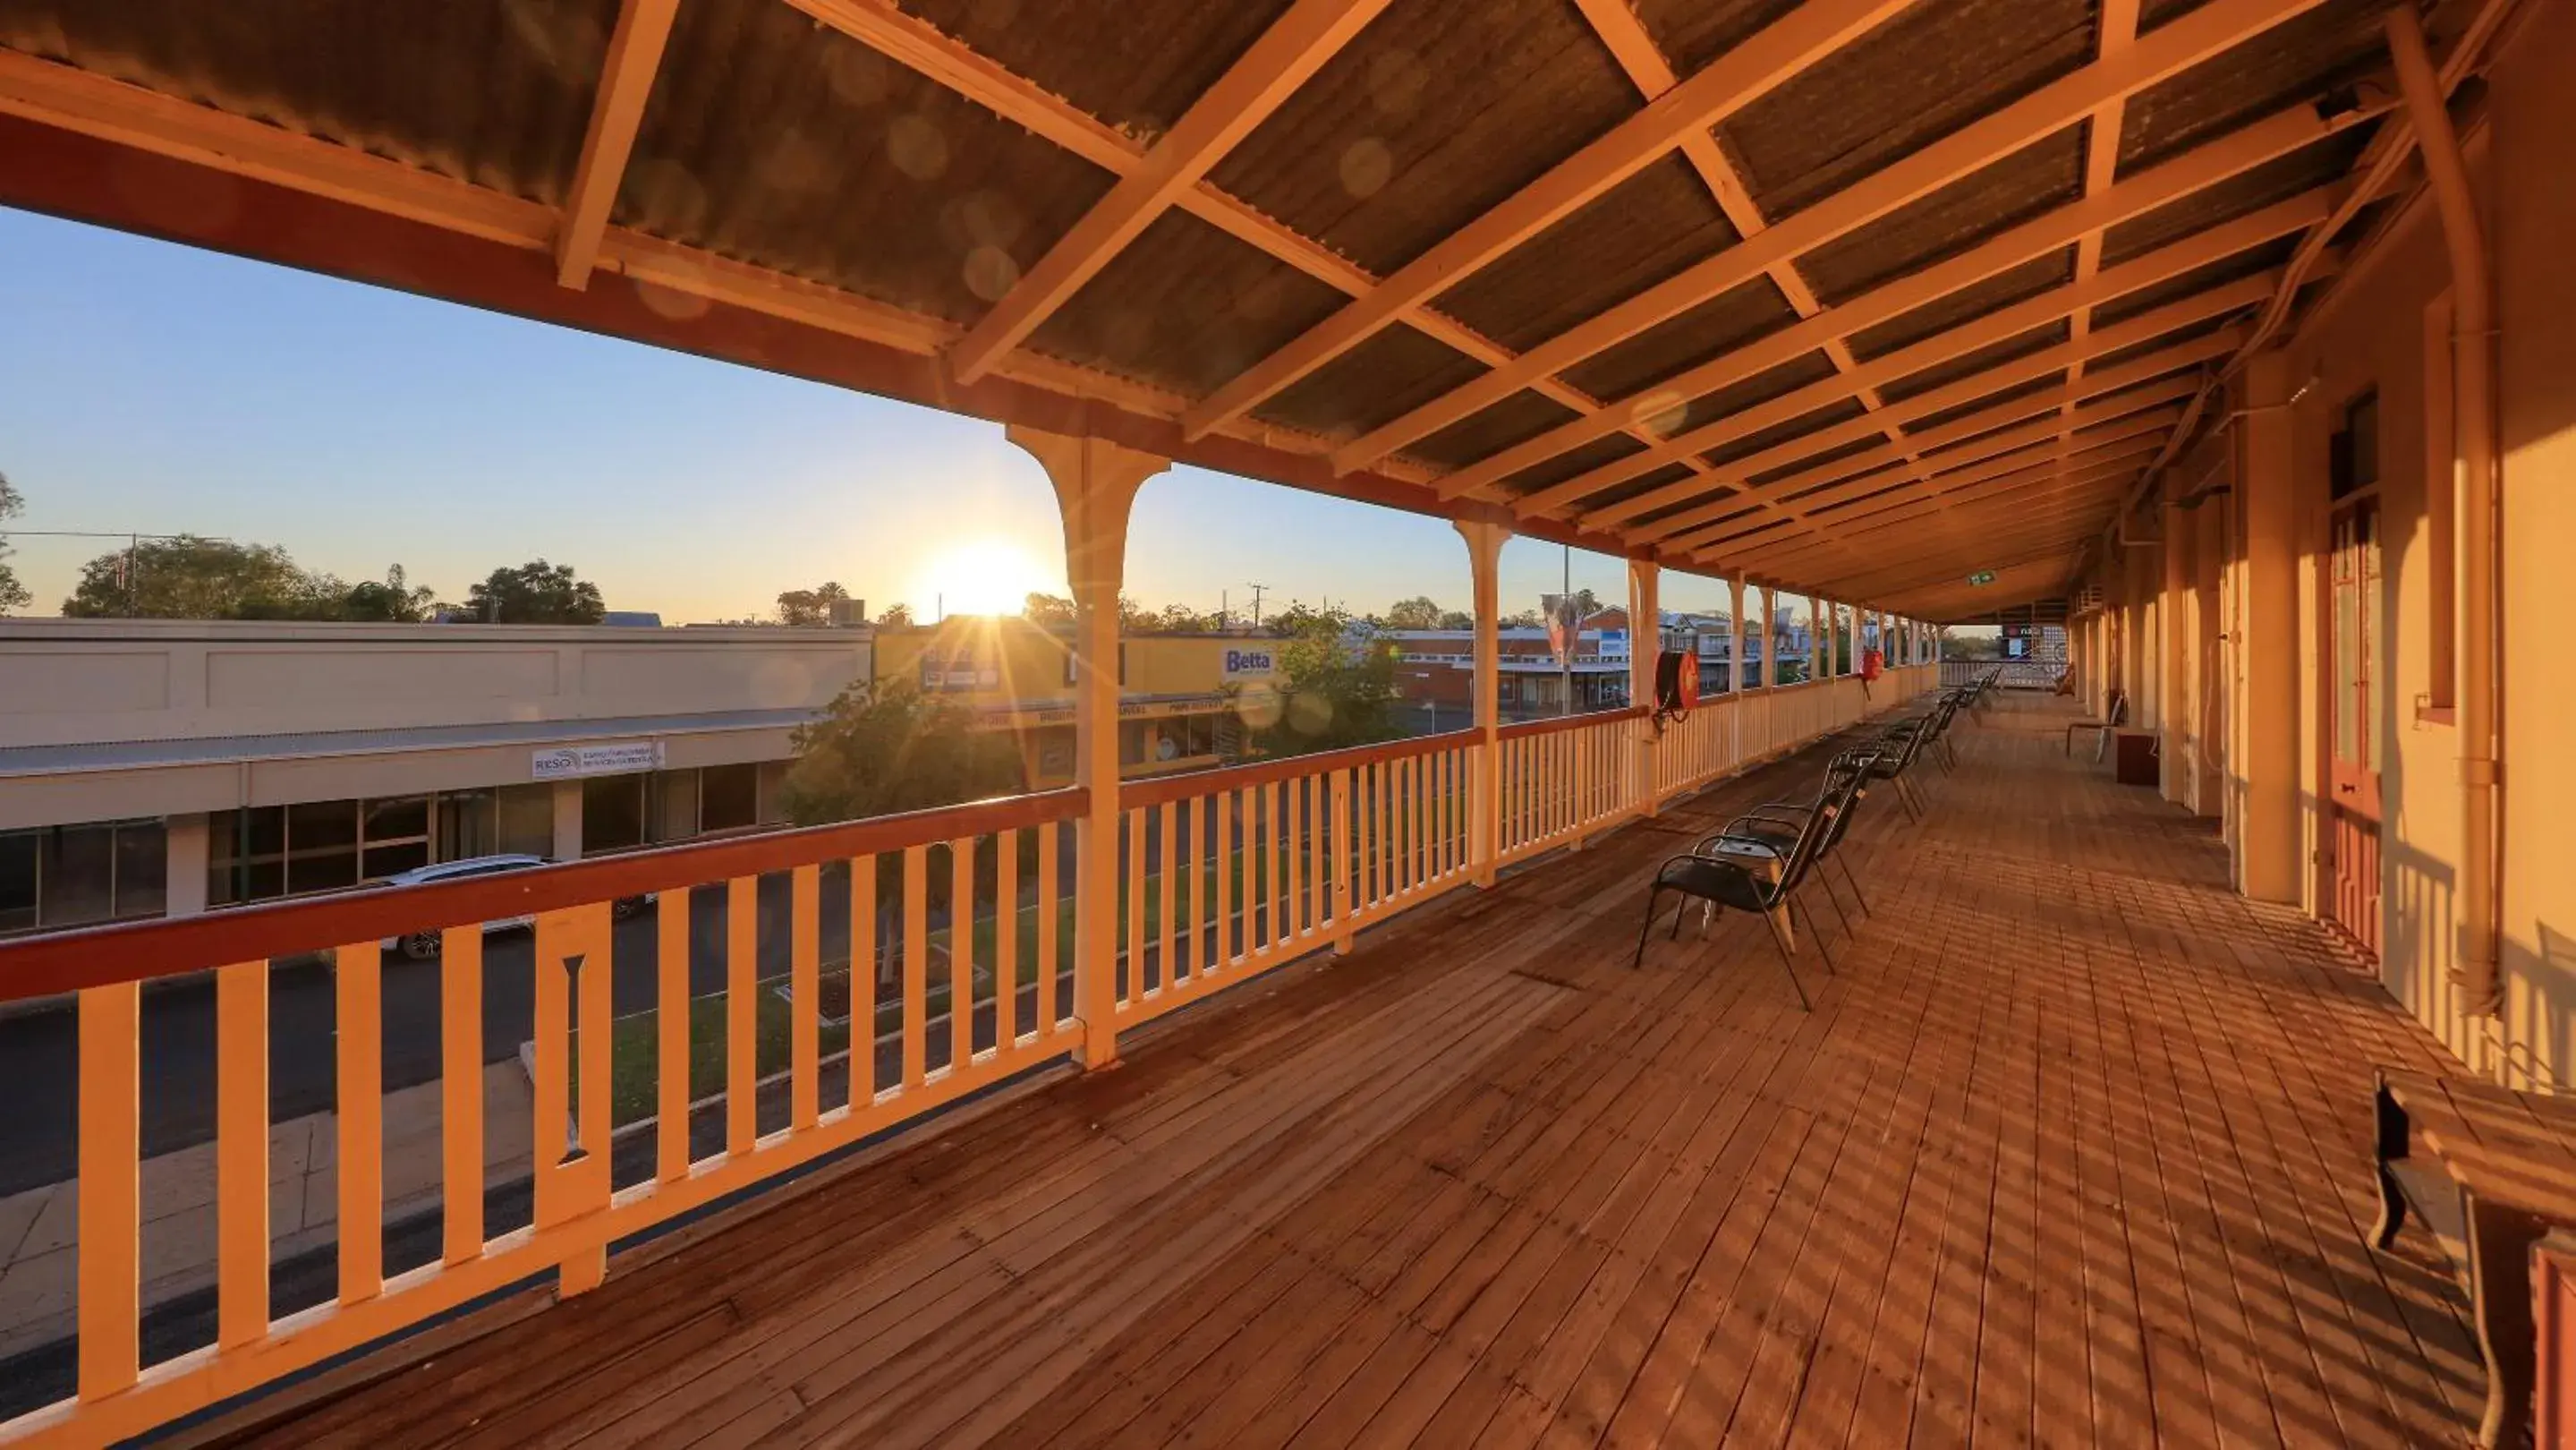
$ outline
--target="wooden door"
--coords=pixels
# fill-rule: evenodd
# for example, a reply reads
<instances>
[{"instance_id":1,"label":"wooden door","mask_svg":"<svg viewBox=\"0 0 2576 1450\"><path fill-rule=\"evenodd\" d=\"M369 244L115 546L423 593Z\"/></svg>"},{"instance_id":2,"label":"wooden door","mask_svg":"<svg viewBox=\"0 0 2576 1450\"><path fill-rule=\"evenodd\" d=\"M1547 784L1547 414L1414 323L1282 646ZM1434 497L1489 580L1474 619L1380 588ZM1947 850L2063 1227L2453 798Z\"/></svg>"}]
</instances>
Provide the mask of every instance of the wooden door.
<instances>
[{"instance_id":1,"label":"wooden door","mask_svg":"<svg viewBox=\"0 0 2576 1450\"><path fill-rule=\"evenodd\" d=\"M2331 920L2375 960L2380 950L2380 837L2382 817L2380 765L2384 748L2385 682L2381 659L2384 637L2382 578L2376 499L2365 495L2337 507L2332 517L2330 652L2327 703L2332 738L2329 811L2333 870Z\"/></svg>"}]
</instances>

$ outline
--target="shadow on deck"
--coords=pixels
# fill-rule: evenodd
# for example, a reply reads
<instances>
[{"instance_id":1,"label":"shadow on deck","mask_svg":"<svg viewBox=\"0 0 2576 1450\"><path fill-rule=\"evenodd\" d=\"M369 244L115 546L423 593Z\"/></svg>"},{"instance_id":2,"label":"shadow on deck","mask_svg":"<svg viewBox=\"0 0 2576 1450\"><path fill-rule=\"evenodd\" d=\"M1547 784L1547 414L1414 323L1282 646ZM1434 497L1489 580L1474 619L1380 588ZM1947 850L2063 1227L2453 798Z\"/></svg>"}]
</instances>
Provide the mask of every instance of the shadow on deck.
<instances>
[{"instance_id":1,"label":"shadow on deck","mask_svg":"<svg viewBox=\"0 0 2576 1450\"><path fill-rule=\"evenodd\" d=\"M1758 923L1736 915L1630 961L1646 875L1731 806L1803 789L1818 756L1763 770L1482 891L1457 892L1373 934L1353 956L1290 969L1137 1036L1117 1071L1047 1081L620 1258L603 1288L553 1308L534 1294L382 1356L364 1383L346 1371L303 1388L293 1417L207 1429L253 1443L1170 1445L2056 1442L2457 1444L2474 1424L2483 1380L2456 1293L2419 1246L2372 1254L2367 1095L2373 1062L2458 1069L2312 922L2231 895L2213 829L2059 751L2060 703L2013 697L1959 736L1964 762L1916 827L1880 792L1847 846L1875 912L1847 944L1825 911L1840 975L1801 963L1817 1008L1799 1013Z\"/></svg>"}]
</instances>

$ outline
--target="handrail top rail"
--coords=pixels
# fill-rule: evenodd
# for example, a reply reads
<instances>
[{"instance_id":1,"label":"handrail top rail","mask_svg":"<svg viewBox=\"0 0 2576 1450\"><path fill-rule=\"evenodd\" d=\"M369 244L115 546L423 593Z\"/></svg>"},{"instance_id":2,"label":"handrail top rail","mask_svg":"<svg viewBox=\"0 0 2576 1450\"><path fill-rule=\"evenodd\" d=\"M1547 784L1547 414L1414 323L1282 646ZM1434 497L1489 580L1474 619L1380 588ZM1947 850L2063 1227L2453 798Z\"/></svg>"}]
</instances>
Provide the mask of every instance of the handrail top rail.
<instances>
[{"instance_id":1,"label":"handrail top rail","mask_svg":"<svg viewBox=\"0 0 2576 1450\"><path fill-rule=\"evenodd\" d=\"M1122 782L1119 793L1119 808L1127 810L1180 802L1224 790L1238 789L1470 746L1481 740L1481 731L1471 728L1257 761L1250 763L1193 770Z\"/></svg>"},{"instance_id":2,"label":"handrail top rail","mask_svg":"<svg viewBox=\"0 0 2576 1450\"><path fill-rule=\"evenodd\" d=\"M373 942L413 933L574 907L1076 818L1088 807L1088 790L1067 788L812 827L656 848L484 877L406 887L375 887L181 917L110 924L0 944L0 1003L188 973L222 965L306 953L325 945Z\"/></svg>"},{"instance_id":3,"label":"handrail top rail","mask_svg":"<svg viewBox=\"0 0 2576 1450\"><path fill-rule=\"evenodd\" d=\"M1509 740L1529 738L1596 725L1646 717L1652 712L1645 706L1632 705L1610 709L1501 725L1497 732L1499 739Z\"/></svg>"}]
</instances>

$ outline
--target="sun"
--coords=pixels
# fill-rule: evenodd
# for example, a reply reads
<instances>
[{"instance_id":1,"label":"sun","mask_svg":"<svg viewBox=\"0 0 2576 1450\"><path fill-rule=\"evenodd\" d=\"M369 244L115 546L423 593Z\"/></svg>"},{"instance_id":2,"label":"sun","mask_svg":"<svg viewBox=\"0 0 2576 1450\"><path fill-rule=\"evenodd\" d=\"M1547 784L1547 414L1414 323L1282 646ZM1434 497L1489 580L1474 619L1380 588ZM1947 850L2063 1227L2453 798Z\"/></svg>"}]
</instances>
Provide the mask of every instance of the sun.
<instances>
[{"instance_id":1,"label":"sun","mask_svg":"<svg viewBox=\"0 0 2576 1450\"><path fill-rule=\"evenodd\" d=\"M943 609L946 615L994 615L1019 613L1029 593L1049 590L1048 574L1018 545L991 536L963 541L932 557L916 575L918 596L912 603L917 618L927 620Z\"/></svg>"}]
</instances>

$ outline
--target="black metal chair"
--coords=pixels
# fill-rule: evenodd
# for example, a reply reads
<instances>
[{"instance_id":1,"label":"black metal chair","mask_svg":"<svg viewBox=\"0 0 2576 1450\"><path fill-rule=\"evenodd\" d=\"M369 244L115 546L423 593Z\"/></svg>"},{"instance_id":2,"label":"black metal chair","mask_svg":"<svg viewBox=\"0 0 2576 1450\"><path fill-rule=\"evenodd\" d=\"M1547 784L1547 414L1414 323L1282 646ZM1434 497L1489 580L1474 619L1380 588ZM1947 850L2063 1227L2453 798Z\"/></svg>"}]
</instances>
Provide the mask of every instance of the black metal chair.
<instances>
[{"instance_id":1,"label":"black metal chair","mask_svg":"<svg viewBox=\"0 0 2576 1450\"><path fill-rule=\"evenodd\" d=\"M1921 821L1926 808L1910 781L1910 769L1930 738L1932 717L1926 716L1896 723L1881 734L1877 750L1869 766L1870 777L1889 781L1894 787L1910 819Z\"/></svg>"},{"instance_id":2,"label":"black metal chair","mask_svg":"<svg viewBox=\"0 0 2576 1450\"><path fill-rule=\"evenodd\" d=\"M1843 910L1828 863L1838 866L1864 918L1871 914L1857 878L1836 851L1857 815L1857 803L1865 797L1875 762L1869 746L1837 753L1828 764L1813 802L1776 801L1755 806L1733 818L1720 832L1696 842L1692 854L1708 854L1725 841L1759 841L1781 854L1790 850L1816 811L1843 801L1816 853L1816 876L1825 886L1828 898L1849 937L1854 934L1849 916Z\"/></svg>"},{"instance_id":3,"label":"black metal chair","mask_svg":"<svg viewBox=\"0 0 2576 1450\"><path fill-rule=\"evenodd\" d=\"M1661 896L1667 889L1681 894L1671 933L1677 940L1683 916L1694 899L1719 909L1732 907L1762 915L1803 1010L1813 1006L1794 970L1792 929L1803 916L1829 974L1834 968L1811 916L1798 909L1796 894L1868 776L1865 769L1850 770L1836 798L1824 802L1811 813L1784 854L1768 841L1742 837L1740 844L1779 863L1776 872L1756 870L1750 863L1697 854L1678 856L1663 862L1652 883L1632 969L1639 968Z\"/></svg>"},{"instance_id":4,"label":"black metal chair","mask_svg":"<svg viewBox=\"0 0 2576 1450\"><path fill-rule=\"evenodd\" d=\"M2097 764L2103 759L2110 739L2128 722L2129 702L2124 691L2114 689L2110 693L2106 718L2078 720L2067 724L2065 738L2065 754L2071 759L2073 742L2077 734L2088 731L2097 732L2094 760Z\"/></svg>"}]
</instances>

